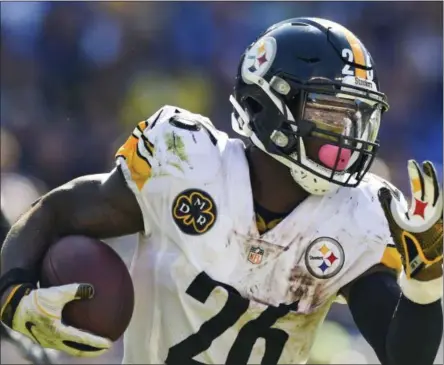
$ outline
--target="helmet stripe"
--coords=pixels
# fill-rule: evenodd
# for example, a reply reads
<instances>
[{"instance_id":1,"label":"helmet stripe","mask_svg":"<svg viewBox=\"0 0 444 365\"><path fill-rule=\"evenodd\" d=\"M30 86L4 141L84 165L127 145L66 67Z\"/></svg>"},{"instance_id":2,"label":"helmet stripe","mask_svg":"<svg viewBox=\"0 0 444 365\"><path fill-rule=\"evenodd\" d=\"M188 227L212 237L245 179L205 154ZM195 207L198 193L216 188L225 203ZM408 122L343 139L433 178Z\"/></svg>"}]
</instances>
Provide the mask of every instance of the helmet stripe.
<instances>
[{"instance_id":1,"label":"helmet stripe","mask_svg":"<svg viewBox=\"0 0 444 365\"><path fill-rule=\"evenodd\" d=\"M342 27L345 36L350 46L354 56L353 61L356 64L366 66L366 62L363 48L359 40L349 30L344 27ZM355 68L355 76L365 79L367 78L367 74L366 70L356 67Z\"/></svg>"},{"instance_id":2,"label":"helmet stripe","mask_svg":"<svg viewBox=\"0 0 444 365\"><path fill-rule=\"evenodd\" d=\"M349 45L344 45L344 47L349 46L353 54L353 63L364 66L367 66L366 51L362 44L354 34L349 30L343 26L339 24L333 22L329 20L318 18L310 18L321 25L327 29L331 29L336 30L343 33ZM363 79L367 80L367 71L358 67L354 67L355 71L355 76Z\"/></svg>"}]
</instances>

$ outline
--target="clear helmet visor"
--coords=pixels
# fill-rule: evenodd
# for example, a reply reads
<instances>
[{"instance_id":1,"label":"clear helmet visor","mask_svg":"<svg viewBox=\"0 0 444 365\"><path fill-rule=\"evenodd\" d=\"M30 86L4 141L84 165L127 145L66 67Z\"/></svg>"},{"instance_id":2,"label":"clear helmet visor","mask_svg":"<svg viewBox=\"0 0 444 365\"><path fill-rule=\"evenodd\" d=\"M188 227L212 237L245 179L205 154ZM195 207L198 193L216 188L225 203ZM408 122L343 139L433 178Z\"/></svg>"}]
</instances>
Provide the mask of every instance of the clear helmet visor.
<instances>
[{"instance_id":1,"label":"clear helmet visor","mask_svg":"<svg viewBox=\"0 0 444 365\"><path fill-rule=\"evenodd\" d=\"M344 171L355 163L363 149L370 150L372 146L364 142L374 143L377 137L379 129L381 117L381 108L374 102L363 99L356 98L350 99L328 95L309 93L307 98L302 119L314 123L317 128L312 132L313 137L322 138L328 144L330 140L333 145L340 144L342 149L348 149L349 155L345 164L340 170Z\"/></svg>"}]
</instances>

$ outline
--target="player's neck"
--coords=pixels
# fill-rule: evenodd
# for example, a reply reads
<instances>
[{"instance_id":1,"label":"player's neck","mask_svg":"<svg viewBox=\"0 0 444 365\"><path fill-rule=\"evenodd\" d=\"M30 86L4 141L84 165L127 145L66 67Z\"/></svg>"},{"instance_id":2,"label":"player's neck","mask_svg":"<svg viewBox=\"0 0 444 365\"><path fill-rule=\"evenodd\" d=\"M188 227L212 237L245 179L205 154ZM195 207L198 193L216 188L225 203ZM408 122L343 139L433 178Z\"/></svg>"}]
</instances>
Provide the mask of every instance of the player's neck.
<instances>
[{"instance_id":1,"label":"player's neck","mask_svg":"<svg viewBox=\"0 0 444 365\"><path fill-rule=\"evenodd\" d=\"M294 181L288 168L284 165L254 146L249 146L246 151L246 155L249 163L250 176L254 200L263 207L273 212L280 213L291 211L305 199L309 194Z\"/></svg>"}]
</instances>

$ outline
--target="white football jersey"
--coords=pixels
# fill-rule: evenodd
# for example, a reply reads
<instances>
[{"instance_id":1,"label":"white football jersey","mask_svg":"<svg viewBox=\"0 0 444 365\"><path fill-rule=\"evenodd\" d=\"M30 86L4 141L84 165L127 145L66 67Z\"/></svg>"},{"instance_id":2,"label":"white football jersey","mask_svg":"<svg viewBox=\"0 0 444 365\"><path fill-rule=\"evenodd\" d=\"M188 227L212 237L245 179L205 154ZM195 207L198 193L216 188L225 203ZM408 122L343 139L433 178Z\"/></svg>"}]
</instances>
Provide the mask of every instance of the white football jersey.
<instances>
[{"instance_id":1,"label":"white football jersey","mask_svg":"<svg viewBox=\"0 0 444 365\"><path fill-rule=\"evenodd\" d=\"M124 340L124 363L132 364L189 363L218 364L275 363L306 364L317 331L341 288L373 266L381 262L393 268L399 268L400 260L392 243L386 222L377 198L377 190L388 183L370 174L357 189L341 188L337 193L326 196L310 196L274 228L260 236L256 223L248 166L243 143L215 129L209 119L175 107L166 106L146 121L140 123L116 155L129 186L135 194L143 214L145 230L141 235L131 267L136 296L134 314Z\"/></svg>"}]
</instances>

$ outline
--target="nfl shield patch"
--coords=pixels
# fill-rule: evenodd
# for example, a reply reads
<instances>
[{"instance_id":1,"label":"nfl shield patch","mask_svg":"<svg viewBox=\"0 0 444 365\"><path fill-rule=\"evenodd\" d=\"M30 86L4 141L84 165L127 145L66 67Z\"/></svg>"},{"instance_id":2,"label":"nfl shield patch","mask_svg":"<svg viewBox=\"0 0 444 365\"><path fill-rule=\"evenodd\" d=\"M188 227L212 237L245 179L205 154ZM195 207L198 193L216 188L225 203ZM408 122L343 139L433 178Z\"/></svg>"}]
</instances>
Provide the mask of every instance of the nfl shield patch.
<instances>
[{"instance_id":1,"label":"nfl shield patch","mask_svg":"<svg viewBox=\"0 0 444 365\"><path fill-rule=\"evenodd\" d=\"M248 261L252 263L253 264L260 264L262 260L264 254L264 250L262 248L254 246L253 245L250 249L248 256Z\"/></svg>"}]
</instances>

